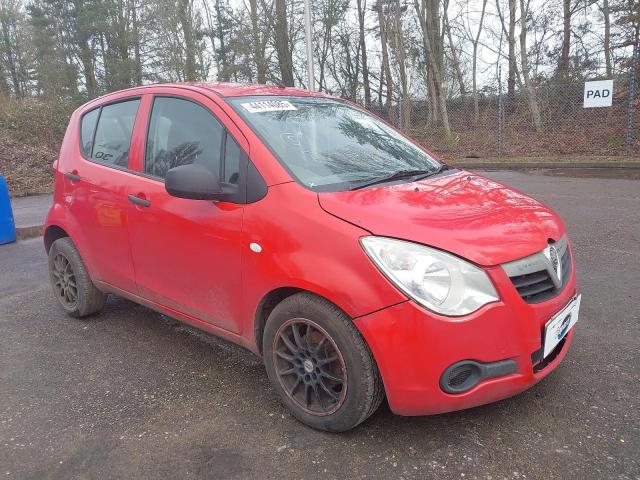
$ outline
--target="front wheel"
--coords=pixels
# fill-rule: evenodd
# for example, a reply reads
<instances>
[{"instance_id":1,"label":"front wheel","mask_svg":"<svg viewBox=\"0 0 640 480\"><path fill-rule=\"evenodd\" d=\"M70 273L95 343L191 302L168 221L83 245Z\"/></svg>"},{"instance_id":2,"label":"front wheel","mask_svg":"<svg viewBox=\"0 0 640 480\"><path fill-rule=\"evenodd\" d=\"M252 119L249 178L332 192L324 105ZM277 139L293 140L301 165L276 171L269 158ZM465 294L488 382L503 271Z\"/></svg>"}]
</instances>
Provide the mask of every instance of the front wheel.
<instances>
[{"instance_id":1,"label":"front wheel","mask_svg":"<svg viewBox=\"0 0 640 480\"><path fill-rule=\"evenodd\" d=\"M264 361L268 376L283 402L298 420L316 429L338 432L351 429L367 419L380 405L384 394L377 366L367 345L347 315L328 301L309 293L300 293L287 298L277 305L267 320L263 340Z\"/></svg>"}]
</instances>

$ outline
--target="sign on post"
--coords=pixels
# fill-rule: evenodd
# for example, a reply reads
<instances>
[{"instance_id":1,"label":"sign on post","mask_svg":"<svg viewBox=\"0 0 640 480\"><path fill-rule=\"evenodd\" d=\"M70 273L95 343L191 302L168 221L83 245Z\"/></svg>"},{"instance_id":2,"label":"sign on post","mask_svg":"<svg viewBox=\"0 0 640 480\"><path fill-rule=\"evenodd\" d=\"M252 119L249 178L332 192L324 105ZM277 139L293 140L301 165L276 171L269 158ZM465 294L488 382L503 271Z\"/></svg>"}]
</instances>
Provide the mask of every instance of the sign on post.
<instances>
[{"instance_id":1,"label":"sign on post","mask_svg":"<svg viewBox=\"0 0 640 480\"><path fill-rule=\"evenodd\" d=\"M604 80L600 81L589 81L585 82L584 95L584 108L603 107L608 107L612 106L613 88L613 80Z\"/></svg>"}]
</instances>

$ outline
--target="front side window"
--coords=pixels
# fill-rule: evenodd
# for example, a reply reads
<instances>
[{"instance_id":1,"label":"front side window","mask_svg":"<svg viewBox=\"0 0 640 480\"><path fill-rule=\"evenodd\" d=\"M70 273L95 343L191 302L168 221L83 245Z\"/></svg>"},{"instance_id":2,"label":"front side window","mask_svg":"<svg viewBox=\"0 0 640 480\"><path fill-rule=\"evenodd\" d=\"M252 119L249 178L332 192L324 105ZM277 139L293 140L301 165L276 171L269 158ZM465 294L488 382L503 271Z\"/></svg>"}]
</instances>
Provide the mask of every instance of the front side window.
<instances>
[{"instance_id":1,"label":"front side window","mask_svg":"<svg viewBox=\"0 0 640 480\"><path fill-rule=\"evenodd\" d=\"M315 190L338 190L353 187L361 183L388 176L400 171L436 170L440 165L423 150L380 120L364 111L337 100L308 97L233 97L228 100L234 108L262 139L280 161L300 183Z\"/></svg>"},{"instance_id":2,"label":"front side window","mask_svg":"<svg viewBox=\"0 0 640 480\"><path fill-rule=\"evenodd\" d=\"M122 167L127 167L128 163L130 144L136 114L140 100L136 99L109 105L102 107L100 112L91 154L92 159L101 163Z\"/></svg>"},{"instance_id":3,"label":"front side window","mask_svg":"<svg viewBox=\"0 0 640 480\"><path fill-rule=\"evenodd\" d=\"M157 97L154 101L150 121L146 147L144 172L156 177L164 178L168 170L175 167L194 163L203 165L212 170L216 175L220 175L220 165L221 149L224 130L222 126L210 112L196 103L183 99L164 97Z\"/></svg>"}]
</instances>

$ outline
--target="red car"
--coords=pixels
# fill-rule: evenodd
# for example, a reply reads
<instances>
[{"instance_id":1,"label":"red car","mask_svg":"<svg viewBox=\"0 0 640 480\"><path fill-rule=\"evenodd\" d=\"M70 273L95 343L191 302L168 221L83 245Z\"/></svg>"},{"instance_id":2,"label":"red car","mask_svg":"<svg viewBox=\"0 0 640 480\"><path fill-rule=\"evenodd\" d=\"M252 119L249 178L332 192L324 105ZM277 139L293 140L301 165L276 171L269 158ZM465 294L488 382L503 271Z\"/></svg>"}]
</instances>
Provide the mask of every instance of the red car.
<instances>
[{"instance_id":1,"label":"red car","mask_svg":"<svg viewBox=\"0 0 640 480\"><path fill-rule=\"evenodd\" d=\"M261 356L274 388L295 417L314 428L340 432L358 425L374 412L385 395L392 411L401 415L435 414L472 407L512 396L534 385L558 365L570 345L579 308L572 254L563 222L550 208L517 191L483 177L442 164L433 155L389 125L348 101L295 89L253 85L215 84L173 84L146 86L113 93L87 103L72 115L55 168L55 193L44 236L53 289L61 305L71 317L84 317L100 311L108 293L122 296L245 347Z\"/></svg>"}]
</instances>

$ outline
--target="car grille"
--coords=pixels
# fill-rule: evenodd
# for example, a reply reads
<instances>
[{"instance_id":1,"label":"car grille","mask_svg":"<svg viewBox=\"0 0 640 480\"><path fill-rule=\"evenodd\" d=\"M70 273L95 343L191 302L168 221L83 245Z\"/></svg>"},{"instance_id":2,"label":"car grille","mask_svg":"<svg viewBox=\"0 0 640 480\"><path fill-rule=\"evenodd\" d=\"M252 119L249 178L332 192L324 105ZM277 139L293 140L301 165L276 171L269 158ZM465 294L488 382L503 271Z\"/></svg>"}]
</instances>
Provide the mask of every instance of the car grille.
<instances>
[{"instance_id":1,"label":"car grille","mask_svg":"<svg viewBox=\"0 0 640 480\"><path fill-rule=\"evenodd\" d=\"M551 276L549 261L542 251L525 258L504 264L503 266L521 297L526 303L540 303L556 296L566 285L571 275L572 266L570 250L566 238L564 236L560 241L550 244L556 247L562 267L561 272L561 283L557 287Z\"/></svg>"}]
</instances>

